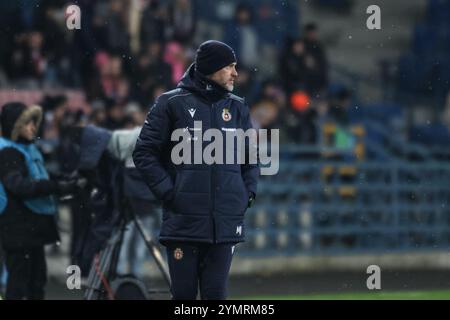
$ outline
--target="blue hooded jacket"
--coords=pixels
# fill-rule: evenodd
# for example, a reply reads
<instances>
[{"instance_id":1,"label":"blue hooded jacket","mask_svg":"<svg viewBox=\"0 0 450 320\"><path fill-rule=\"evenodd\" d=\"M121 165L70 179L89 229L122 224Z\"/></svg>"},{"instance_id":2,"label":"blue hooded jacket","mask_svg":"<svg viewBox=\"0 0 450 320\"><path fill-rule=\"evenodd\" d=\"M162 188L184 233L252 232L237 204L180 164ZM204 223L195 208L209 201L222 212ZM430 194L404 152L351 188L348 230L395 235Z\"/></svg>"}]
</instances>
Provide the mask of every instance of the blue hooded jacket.
<instances>
[{"instance_id":1,"label":"blue hooded jacket","mask_svg":"<svg viewBox=\"0 0 450 320\"><path fill-rule=\"evenodd\" d=\"M42 155L34 144L22 144L0 137L0 150L7 148L13 148L22 153L26 161L26 163L31 179L36 180L48 180L49 176L44 165L44 163ZM47 214L51 215L56 213L57 209L56 206L56 202L53 196L49 195L35 198L25 199L24 202L25 206L29 208L33 213L42 214ZM0 214L2 214L7 205L7 195L2 183L0 181Z\"/></svg>"},{"instance_id":2,"label":"blue hooded jacket","mask_svg":"<svg viewBox=\"0 0 450 320\"><path fill-rule=\"evenodd\" d=\"M245 234L244 223L244 214L247 208L250 194L256 195L259 169L257 164L205 164L174 164L171 159L172 149L179 141L171 141L171 135L174 129L188 129L190 134L194 126L194 121L202 121L202 131L212 128L219 129L226 146L226 131L241 129L245 131L251 127L249 110L243 99L232 94L213 82L205 78L195 70L195 64L191 64L176 89L162 94L151 108L137 141L133 156L134 163L155 196L163 201L163 219L160 232L160 242L164 244L169 241L185 241L211 243L234 243L244 241ZM209 143L202 142L202 154Z\"/></svg>"}]
</instances>

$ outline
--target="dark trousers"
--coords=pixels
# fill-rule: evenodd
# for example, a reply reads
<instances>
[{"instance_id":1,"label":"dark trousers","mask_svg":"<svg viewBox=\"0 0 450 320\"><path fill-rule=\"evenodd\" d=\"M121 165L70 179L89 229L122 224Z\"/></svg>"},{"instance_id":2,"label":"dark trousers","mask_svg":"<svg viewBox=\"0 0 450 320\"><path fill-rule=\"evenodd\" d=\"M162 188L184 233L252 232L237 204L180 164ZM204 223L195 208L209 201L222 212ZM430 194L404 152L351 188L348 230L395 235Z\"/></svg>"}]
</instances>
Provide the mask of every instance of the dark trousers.
<instances>
[{"instance_id":1,"label":"dark trousers","mask_svg":"<svg viewBox=\"0 0 450 320\"><path fill-rule=\"evenodd\" d=\"M21 300L25 299L32 300L43 300L45 292L44 290L47 280L47 270L44 247L42 246L37 246L37 247L9 250L5 250L5 256L6 268L8 272L6 295L6 300Z\"/></svg>"},{"instance_id":2,"label":"dark trousers","mask_svg":"<svg viewBox=\"0 0 450 320\"><path fill-rule=\"evenodd\" d=\"M70 252L71 256L71 264L78 265L83 265L83 248L86 236L89 230L90 225L92 220L90 208L86 207L85 203L89 201L85 197L79 196L75 196L70 203L70 207L72 223L71 244ZM90 268L82 268L82 275L87 276Z\"/></svg>"},{"instance_id":3,"label":"dark trousers","mask_svg":"<svg viewBox=\"0 0 450 320\"><path fill-rule=\"evenodd\" d=\"M173 300L195 300L197 297L198 288L200 288L200 298L203 300L224 300L227 296L227 288L228 276L231 264L233 252L233 244L204 244L182 243L170 243L166 247L171 281L171 291Z\"/></svg>"}]
</instances>

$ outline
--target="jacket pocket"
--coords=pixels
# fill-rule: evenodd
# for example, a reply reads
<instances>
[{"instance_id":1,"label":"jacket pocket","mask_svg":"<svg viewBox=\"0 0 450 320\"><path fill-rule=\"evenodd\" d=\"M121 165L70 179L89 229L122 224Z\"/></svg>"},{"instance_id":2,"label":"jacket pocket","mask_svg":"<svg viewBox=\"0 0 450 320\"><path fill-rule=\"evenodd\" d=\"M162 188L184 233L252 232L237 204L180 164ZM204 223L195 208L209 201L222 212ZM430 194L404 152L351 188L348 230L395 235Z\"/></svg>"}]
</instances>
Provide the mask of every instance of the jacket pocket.
<instances>
[{"instance_id":1,"label":"jacket pocket","mask_svg":"<svg viewBox=\"0 0 450 320\"><path fill-rule=\"evenodd\" d=\"M209 171L205 170L183 170L178 173L176 178L173 204L173 208L176 213L185 214L194 214L198 215L209 214L210 202L210 178Z\"/></svg>"},{"instance_id":2,"label":"jacket pocket","mask_svg":"<svg viewBox=\"0 0 450 320\"><path fill-rule=\"evenodd\" d=\"M247 208L248 202L248 192L246 188L241 175L239 172L227 171L222 171L220 179L220 188L219 192L216 192L216 208L221 214L226 215L232 216L243 215Z\"/></svg>"}]
</instances>

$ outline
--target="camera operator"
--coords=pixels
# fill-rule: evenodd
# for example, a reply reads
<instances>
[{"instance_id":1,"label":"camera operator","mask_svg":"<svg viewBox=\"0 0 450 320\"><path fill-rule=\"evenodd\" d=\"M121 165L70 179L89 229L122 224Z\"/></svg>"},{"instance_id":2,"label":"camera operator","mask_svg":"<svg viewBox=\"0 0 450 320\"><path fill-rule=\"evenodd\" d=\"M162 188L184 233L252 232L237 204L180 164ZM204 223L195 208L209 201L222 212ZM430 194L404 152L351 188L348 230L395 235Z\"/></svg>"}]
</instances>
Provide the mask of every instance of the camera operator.
<instances>
[{"instance_id":1,"label":"camera operator","mask_svg":"<svg viewBox=\"0 0 450 320\"><path fill-rule=\"evenodd\" d=\"M68 181L50 179L44 165L42 156L34 144L39 126L42 119L42 109L38 106L32 106L28 107L18 102L13 102L3 105L0 117L2 135L0 139L0 212L0 241L3 247L8 275L6 294L6 299L43 299L45 285L47 281L47 273L44 246L59 241L59 236L55 220L57 208L54 195L60 196L73 193L82 185L80 180L75 179Z\"/></svg>"},{"instance_id":2,"label":"camera operator","mask_svg":"<svg viewBox=\"0 0 450 320\"><path fill-rule=\"evenodd\" d=\"M118 273L123 274L132 274L137 277L142 277L143 273L142 266L145 260L146 250L145 242L143 238L139 237L139 233L133 220L133 216L136 216L141 222L148 236L153 237L152 232L152 227L159 213L160 203L148 188L134 164L132 156L136 141L142 127L138 125L132 129L118 130L114 131L108 144L107 149L112 156L124 163L123 182L123 192L126 210L128 215L129 224L123 240L123 248L120 252L118 268ZM141 121L137 121L133 123L135 125Z\"/></svg>"}]
</instances>

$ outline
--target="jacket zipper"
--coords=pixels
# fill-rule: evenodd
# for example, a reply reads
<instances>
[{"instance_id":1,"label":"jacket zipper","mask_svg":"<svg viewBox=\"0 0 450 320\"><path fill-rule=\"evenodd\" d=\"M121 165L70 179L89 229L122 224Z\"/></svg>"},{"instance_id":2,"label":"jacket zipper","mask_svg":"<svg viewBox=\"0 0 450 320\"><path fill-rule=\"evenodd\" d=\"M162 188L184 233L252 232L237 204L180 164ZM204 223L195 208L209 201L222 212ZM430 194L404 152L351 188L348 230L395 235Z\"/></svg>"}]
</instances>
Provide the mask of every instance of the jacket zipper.
<instances>
[{"instance_id":1,"label":"jacket zipper","mask_svg":"<svg viewBox=\"0 0 450 320\"><path fill-rule=\"evenodd\" d=\"M214 211L215 201L215 165L211 163L211 182L210 180L211 188L211 202L210 215L212 216L213 232L213 242L215 245L216 241L216 219ZM211 106L210 121L211 121L210 126L210 128L215 128L215 111L214 113L215 107L214 109L215 105L214 102Z\"/></svg>"}]
</instances>

